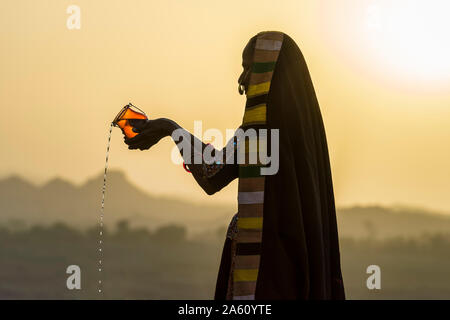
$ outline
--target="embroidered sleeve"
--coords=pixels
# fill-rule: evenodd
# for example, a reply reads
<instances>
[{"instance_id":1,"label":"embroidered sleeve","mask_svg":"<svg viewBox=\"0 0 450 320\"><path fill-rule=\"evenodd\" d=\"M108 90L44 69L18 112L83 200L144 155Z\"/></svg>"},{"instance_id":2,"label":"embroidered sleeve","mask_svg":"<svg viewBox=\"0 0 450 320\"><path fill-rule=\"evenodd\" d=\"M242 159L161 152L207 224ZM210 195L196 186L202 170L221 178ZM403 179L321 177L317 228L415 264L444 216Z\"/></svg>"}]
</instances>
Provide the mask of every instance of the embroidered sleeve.
<instances>
[{"instance_id":1,"label":"embroidered sleeve","mask_svg":"<svg viewBox=\"0 0 450 320\"><path fill-rule=\"evenodd\" d=\"M208 164L203 161L202 166L203 177L208 178L212 178L220 171L224 168L226 164L232 164L236 163L235 161L237 149L237 143L234 138L228 142L226 147L220 152L222 155L221 160L215 162L211 164ZM231 149L234 152L226 152Z\"/></svg>"},{"instance_id":2,"label":"embroidered sleeve","mask_svg":"<svg viewBox=\"0 0 450 320\"><path fill-rule=\"evenodd\" d=\"M227 231L227 235L226 236L231 239L234 240L237 234L237 226L238 214L236 213L233 217L229 224Z\"/></svg>"},{"instance_id":3,"label":"embroidered sleeve","mask_svg":"<svg viewBox=\"0 0 450 320\"><path fill-rule=\"evenodd\" d=\"M198 183L206 193L210 195L220 190L227 185L233 180L238 177L237 152L237 137L233 137L221 151L216 150L212 146L200 142L194 143L195 139L190 133L186 132L182 139L189 139L191 142L192 152L184 154L184 151L180 150L182 156L185 161L183 166L190 172Z\"/></svg>"},{"instance_id":4,"label":"embroidered sleeve","mask_svg":"<svg viewBox=\"0 0 450 320\"><path fill-rule=\"evenodd\" d=\"M224 166L224 164L223 163L219 163L207 164L203 163L202 167L203 175L204 177L209 178L210 178L217 174Z\"/></svg>"}]
</instances>

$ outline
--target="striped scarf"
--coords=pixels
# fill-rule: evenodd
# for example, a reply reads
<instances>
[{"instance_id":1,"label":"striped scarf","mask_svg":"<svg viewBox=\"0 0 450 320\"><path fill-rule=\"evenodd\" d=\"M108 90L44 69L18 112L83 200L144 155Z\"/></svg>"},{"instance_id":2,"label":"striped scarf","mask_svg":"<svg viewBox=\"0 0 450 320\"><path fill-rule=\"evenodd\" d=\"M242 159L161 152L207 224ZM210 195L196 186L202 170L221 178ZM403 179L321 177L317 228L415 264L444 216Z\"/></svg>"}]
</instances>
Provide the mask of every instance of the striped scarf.
<instances>
[{"instance_id":1,"label":"striped scarf","mask_svg":"<svg viewBox=\"0 0 450 320\"><path fill-rule=\"evenodd\" d=\"M265 177L260 174L261 164L239 164L237 231L233 261L230 297L235 300L254 300L260 262L263 221L264 195ZM277 32L262 32L257 35L250 78L247 93L247 101L242 126L244 130L256 126L260 128L266 128L266 105L272 77L281 47L283 39L283 33ZM246 139L245 144L246 160L249 155L249 146L252 142Z\"/></svg>"}]
</instances>

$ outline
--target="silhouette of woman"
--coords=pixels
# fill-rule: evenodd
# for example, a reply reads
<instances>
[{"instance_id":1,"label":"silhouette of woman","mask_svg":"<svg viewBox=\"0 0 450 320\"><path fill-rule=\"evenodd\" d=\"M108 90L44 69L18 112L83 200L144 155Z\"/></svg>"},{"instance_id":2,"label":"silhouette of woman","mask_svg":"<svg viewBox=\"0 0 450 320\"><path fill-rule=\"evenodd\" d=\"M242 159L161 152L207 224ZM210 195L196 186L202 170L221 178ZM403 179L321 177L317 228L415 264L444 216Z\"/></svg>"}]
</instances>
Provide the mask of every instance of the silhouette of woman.
<instances>
[{"instance_id":1,"label":"silhouette of woman","mask_svg":"<svg viewBox=\"0 0 450 320\"><path fill-rule=\"evenodd\" d=\"M236 163L236 151L231 158L225 156L230 147L235 152L238 138L233 138L222 151L213 150L211 154L218 155L221 160L210 163L194 161L194 157L212 147L203 143L169 119L137 120L131 123L139 134L133 138L125 140L130 149L145 150L157 143L161 138L181 132L174 140L189 142L195 152L190 153L180 150L187 166L200 186L209 194L219 191L233 180L239 177L238 209L229 226L223 250L216 286L215 299L345 299L341 269L334 197L328 150L324 127L319 106L305 60L299 48L289 36L280 32L262 32L250 39L243 52L243 72L239 78L239 93L248 95L241 129L264 129L271 130L278 129L278 149L274 150L271 142L266 144L271 157L278 150L279 170L274 174L262 175L260 169L264 166L259 159L256 164ZM245 152L248 153L249 141L244 137Z\"/></svg>"}]
</instances>

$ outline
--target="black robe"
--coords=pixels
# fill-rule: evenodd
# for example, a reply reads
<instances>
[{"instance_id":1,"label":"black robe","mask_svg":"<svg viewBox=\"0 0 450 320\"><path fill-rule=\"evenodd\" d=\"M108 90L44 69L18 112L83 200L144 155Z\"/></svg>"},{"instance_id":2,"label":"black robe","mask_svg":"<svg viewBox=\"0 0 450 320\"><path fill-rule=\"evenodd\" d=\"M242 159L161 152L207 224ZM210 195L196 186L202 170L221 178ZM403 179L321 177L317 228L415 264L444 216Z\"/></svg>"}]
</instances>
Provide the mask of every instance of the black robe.
<instances>
[{"instance_id":1,"label":"black robe","mask_svg":"<svg viewBox=\"0 0 450 320\"><path fill-rule=\"evenodd\" d=\"M279 170L277 174L266 176L265 181L263 214L264 218L259 269L254 296L257 299L345 299L340 263L340 256L334 196L327 142L322 118L319 106L305 60L299 48L289 36L285 35L273 74L271 86L267 99L267 129L279 129ZM238 176L237 165L225 165L210 177L200 174L198 170L193 170L194 176L201 186L210 194L218 191ZM226 299L232 259L231 254L231 240L226 237L216 286L215 299L219 300Z\"/></svg>"}]
</instances>

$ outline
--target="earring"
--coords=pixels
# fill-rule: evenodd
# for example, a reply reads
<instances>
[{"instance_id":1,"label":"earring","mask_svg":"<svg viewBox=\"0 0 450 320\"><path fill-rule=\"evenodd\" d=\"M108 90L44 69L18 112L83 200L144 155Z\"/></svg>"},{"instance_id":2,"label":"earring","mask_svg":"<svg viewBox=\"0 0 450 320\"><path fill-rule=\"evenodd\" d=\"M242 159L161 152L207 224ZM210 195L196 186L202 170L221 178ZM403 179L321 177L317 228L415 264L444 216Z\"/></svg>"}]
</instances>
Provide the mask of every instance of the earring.
<instances>
[{"instance_id":1,"label":"earring","mask_svg":"<svg viewBox=\"0 0 450 320\"><path fill-rule=\"evenodd\" d=\"M238 90L240 95L243 95L245 91L245 86L241 84L238 85Z\"/></svg>"}]
</instances>

